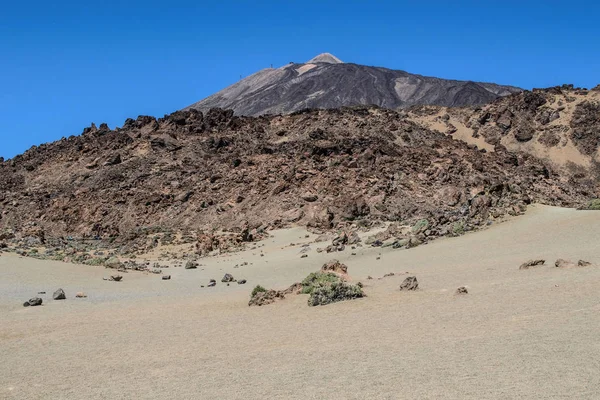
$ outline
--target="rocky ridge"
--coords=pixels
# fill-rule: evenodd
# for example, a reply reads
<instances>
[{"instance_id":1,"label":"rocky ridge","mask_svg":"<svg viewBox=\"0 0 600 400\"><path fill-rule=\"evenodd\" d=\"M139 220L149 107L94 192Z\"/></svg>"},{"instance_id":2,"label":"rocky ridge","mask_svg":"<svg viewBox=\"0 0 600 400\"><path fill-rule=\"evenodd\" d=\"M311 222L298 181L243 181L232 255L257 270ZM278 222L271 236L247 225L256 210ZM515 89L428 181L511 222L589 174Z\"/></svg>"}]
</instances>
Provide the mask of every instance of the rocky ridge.
<instances>
[{"instance_id":1,"label":"rocky ridge","mask_svg":"<svg viewBox=\"0 0 600 400\"><path fill-rule=\"evenodd\" d=\"M105 125L87 127L82 134L34 148L0 165L0 241L32 244L87 240L124 246L125 252L145 251L160 243L195 243L198 255L234 249L258 238L270 229L301 224L315 231L366 229L382 223L393 223L387 232L407 248L444 235L457 235L480 228L506 216L520 214L533 202L565 206L579 206L593 196L598 187L582 186L576 178L563 176L551 164L526 153L514 152L499 144L490 152L420 125L404 113L372 107L301 111L290 115L267 116L256 118L235 116L232 110L211 109L207 114L192 110L176 112L159 119L145 116L127 120L122 128L110 129Z\"/></svg>"}]
</instances>

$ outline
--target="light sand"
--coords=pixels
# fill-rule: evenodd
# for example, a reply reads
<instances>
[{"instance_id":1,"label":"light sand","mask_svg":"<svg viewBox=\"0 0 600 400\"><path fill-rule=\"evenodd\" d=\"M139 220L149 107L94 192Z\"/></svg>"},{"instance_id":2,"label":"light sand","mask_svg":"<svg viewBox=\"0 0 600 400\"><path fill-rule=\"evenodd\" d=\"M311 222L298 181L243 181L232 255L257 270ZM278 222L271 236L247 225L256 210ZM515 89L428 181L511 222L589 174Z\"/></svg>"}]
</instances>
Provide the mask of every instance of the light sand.
<instances>
[{"instance_id":1,"label":"light sand","mask_svg":"<svg viewBox=\"0 0 600 400\"><path fill-rule=\"evenodd\" d=\"M410 250L361 248L354 257L349 250L333 255L317 254L313 243L308 258L300 259L299 247L280 247L308 241L300 229L277 232L276 237L265 242L263 258L259 250L204 260L204 270L168 269L174 279L162 282L158 276L128 273L120 283L101 281L108 272L101 268L26 259L4 254L0 258L0 399L10 399L384 399L600 399L600 240L600 213L535 206L526 215L463 237L441 240ZM282 302L259 308L247 308L248 294L256 283L280 289L301 278L335 256L348 265L351 276L367 284L368 298L313 308L306 306L306 296L291 296ZM396 289L406 275L366 281L364 277L406 272L417 275L422 290L403 294ZM210 277L219 280L225 272L247 279L249 284L200 288ZM590 260L595 266L565 270L552 267L556 258ZM38 291L47 290L44 306L23 308L20 304ZM518 271L519 264L532 258L545 258L550 265ZM46 300L58 286L66 289L67 301ZM453 295L455 288L465 285L470 290L467 296ZM73 299L75 291L86 291L88 299ZM234 269L234 265L245 260L254 264Z\"/></svg>"}]
</instances>

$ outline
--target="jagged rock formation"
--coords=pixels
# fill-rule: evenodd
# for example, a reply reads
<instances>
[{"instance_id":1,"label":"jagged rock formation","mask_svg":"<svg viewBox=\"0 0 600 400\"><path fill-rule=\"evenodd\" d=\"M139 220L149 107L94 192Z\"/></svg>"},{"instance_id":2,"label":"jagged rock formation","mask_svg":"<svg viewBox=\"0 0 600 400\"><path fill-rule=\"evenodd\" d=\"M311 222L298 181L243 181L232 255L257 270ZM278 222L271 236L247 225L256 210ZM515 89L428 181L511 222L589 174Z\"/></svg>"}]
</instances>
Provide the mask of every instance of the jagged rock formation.
<instances>
[{"instance_id":1,"label":"jagged rock formation","mask_svg":"<svg viewBox=\"0 0 600 400\"><path fill-rule=\"evenodd\" d=\"M451 108L428 106L416 107L408 110L407 117L423 127L436 130L451 135L455 138L491 151L499 145L511 151L522 151L549 161L569 174L581 179L586 177L596 181L600 176L600 91L575 88L570 85L523 92L502 98L490 104L480 107ZM587 184L594 186L593 181Z\"/></svg>"},{"instance_id":2,"label":"jagged rock formation","mask_svg":"<svg viewBox=\"0 0 600 400\"><path fill-rule=\"evenodd\" d=\"M290 115L253 118L233 116L233 111L214 109L205 114L194 110L177 112L159 119L145 116L127 120L122 128L111 130L106 126L87 128L83 134L33 148L21 155L0 164L0 240L45 240L58 237L96 237L126 242L165 229L198 239L198 250L209 251L204 244L216 245L211 233L230 230L233 236L222 243L251 240L252 235L267 229L297 224L316 230L345 229L350 223L368 227L379 221L391 221L410 226L411 243L420 243L436 237L479 228L508 214L517 215L533 202L576 207L586 202L593 188L583 186L576 178L564 179L543 161L527 154L513 153L498 145L495 152L488 152L423 127L397 112L378 108L344 108L331 110L310 110Z\"/></svg>"},{"instance_id":3,"label":"jagged rock formation","mask_svg":"<svg viewBox=\"0 0 600 400\"><path fill-rule=\"evenodd\" d=\"M521 89L489 83L449 80L412 74L407 72L378 67L366 66L343 62L331 54L323 53L305 63L291 63L282 67L264 69L188 107L204 111L217 107L225 109L233 109L236 115L256 116L266 114L277 114L288 113L308 108L336 108L344 106L371 105L394 109L427 104L446 106L459 106L484 104L508 94L519 92Z\"/></svg>"}]
</instances>

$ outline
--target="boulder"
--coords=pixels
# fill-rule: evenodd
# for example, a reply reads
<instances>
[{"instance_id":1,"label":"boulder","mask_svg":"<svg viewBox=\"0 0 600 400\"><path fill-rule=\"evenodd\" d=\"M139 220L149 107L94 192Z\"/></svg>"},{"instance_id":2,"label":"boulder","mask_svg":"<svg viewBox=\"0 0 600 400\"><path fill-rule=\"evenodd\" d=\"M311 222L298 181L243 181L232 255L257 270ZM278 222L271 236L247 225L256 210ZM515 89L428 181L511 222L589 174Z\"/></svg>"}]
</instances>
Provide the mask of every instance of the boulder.
<instances>
[{"instance_id":1,"label":"boulder","mask_svg":"<svg viewBox=\"0 0 600 400\"><path fill-rule=\"evenodd\" d=\"M53 295L53 299L56 300L62 300L66 299L66 295L63 289L61 288L60 288L54 292Z\"/></svg>"},{"instance_id":2,"label":"boulder","mask_svg":"<svg viewBox=\"0 0 600 400\"><path fill-rule=\"evenodd\" d=\"M35 297L30 299L23 304L24 307L33 306L38 306L42 305L43 301L42 299L38 297Z\"/></svg>"},{"instance_id":3,"label":"boulder","mask_svg":"<svg viewBox=\"0 0 600 400\"><path fill-rule=\"evenodd\" d=\"M226 273L222 279L221 282L225 282L223 283L230 282L235 282L235 280L233 276L231 274L227 273Z\"/></svg>"},{"instance_id":4,"label":"boulder","mask_svg":"<svg viewBox=\"0 0 600 400\"><path fill-rule=\"evenodd\" d=\"M117 257L112 257L105 261L104 265L109 268L117 269L121 267L122 265L120 261Z\"/></svg>"},{"instance_id":5,"label":"boulder","mask_svg":"<svg viewBox=\"0 0 600 400\"><path fill-rule=\"evenodd\" d=\"M400 290L403 291L407 290L408 291L412 291L417 290L419 285L418 282L417 278L414 276L409 276L404 280L400 286Z\"/></svg>"},{"instance_id":6,"label":"boulder","mask_svg":"<svg viewBox=\"0 0 600 400\"><path fill-rule=\"evenodd\" d=\"M335 273L339 275L347 275L347 273L348 269L346 265L341 263L337 260L332 260L322 265L321 270L323 272L331 272Z\"/></svg>"},{"instance_id":7,"label":"boulder","mask_svg":"<svg viewBox=\"0 0 600 400\"><path fill-rule=\"evenodd\" d=\"M558 259L555 263L555 266L559 268L572 268L577 266L578 265L570 261L562 259Z\"/></svg>"},{"instance_id":8,"label":"boulder","mask_svg":"<svg viewBox=\"0 0 600 400\"><path fill-rule=\"evenodd\" d=\"M457 289L455 293L458 295L463 295L468 294L468 291L466 287L462 286L458 288Z\"/></svg>"},{"instance_id":9,"label":"boulder","mask_svg":"<svg viewBox=\"0 0 600 400\"><path fill-rule=\"evenodd\" d=\"M318 200L318 196L316 194L310 193L306 193L301 196L301 197L304 201L309 202L314 202Z\"/></svg>"},{"instance_id":10,"label":"boulder","mask_svg":"<svg viewBox=\"0 0 600 400\"><path fill-rule=\"evenodd\" d=\"M545 260L541 259L536 259L538 260L530 260L520 265L519 269L529 269L529 268L545 264Z\"/></svg>"}]
</instances>

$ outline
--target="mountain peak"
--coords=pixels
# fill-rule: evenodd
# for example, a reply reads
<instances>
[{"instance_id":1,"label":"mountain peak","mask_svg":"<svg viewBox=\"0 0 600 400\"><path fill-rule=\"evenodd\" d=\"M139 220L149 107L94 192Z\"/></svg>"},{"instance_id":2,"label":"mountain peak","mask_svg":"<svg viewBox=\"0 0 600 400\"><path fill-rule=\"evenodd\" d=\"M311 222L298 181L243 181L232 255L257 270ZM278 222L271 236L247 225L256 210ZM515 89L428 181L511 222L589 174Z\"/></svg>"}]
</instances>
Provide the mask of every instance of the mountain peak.
<instances>
[{"instance_id":1,"label":"mountain peak","mask_svg":"<svg viewBox=\"0 0 600 400\"><path fill-rule=\"evenodd\" d=\"M322 53L313 58L306 63L326 63L333 64L344 63L340 59L329 53Z\"/></svg>"}]
</instances>

